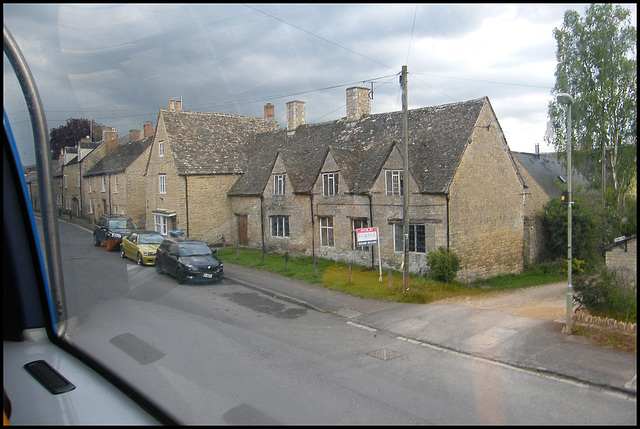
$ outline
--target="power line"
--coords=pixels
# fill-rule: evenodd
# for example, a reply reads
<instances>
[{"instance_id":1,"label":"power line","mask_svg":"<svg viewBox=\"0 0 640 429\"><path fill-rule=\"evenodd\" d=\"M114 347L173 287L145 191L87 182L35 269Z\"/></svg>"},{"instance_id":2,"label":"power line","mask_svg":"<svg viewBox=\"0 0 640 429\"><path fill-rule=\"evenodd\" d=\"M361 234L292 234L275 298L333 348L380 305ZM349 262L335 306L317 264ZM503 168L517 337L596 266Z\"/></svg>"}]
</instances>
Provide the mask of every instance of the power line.
<instances>
[{"instance_id":1,"label":"power line","mask_svg":"<svg viewBox=\"0 0 640 429\"><path fill-rule=\"evenodd\" d=\"M393 69L393 67L387 65L376 60L359 53L341 45L309 31L270 14L255 8L247 4L243 4L244 6L278 21L295 28L308 34L340 48L350 52L380 65L388 68Z\"/></svg>"}]
</instances>

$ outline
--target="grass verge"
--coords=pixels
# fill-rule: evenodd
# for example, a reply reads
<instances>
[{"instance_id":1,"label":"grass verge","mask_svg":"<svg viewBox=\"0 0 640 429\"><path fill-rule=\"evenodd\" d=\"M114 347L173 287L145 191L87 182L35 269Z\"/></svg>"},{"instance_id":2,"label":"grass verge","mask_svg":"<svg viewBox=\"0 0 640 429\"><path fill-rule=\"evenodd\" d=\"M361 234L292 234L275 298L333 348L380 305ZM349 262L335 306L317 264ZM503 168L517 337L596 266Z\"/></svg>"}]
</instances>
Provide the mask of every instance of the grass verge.
<instances>
[{"instance_id":1,"label":"grass verge","mask_svg":"<svg viewBox=\"0 0 640 429\"><path fill-rule=\"evenodd\" d=\"M408 288L403 288L403 276L401 272L393 272L383 271L381 280L379 271L367 267L357 266L351 268L347 264L321 259L317 259L317 277L313 257L286 257L282 255L270 254L247 249L225 248L217 249L220 259L227 262L255 269L272 272L360 297L380 299L399 302L423 304L460 295L480 294L509 289L539 285L562 281L563 277L555 271L547 268L537 268L518 275L505 275L486 280L478 281L473 284L451 283L443 283L425 277L410 275Z\"/></svg>"}]
</instances>

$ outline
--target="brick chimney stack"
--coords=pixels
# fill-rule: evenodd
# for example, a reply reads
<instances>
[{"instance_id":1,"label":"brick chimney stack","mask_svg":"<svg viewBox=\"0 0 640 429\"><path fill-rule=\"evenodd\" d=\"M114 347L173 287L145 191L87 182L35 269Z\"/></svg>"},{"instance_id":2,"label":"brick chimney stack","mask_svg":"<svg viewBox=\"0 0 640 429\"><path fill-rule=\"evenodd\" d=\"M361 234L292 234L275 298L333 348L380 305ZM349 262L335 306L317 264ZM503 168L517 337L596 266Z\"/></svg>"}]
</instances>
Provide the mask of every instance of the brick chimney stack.
<instances>
[{"instance_id":1,"label":"brick chimney stack","mask_svg":"<svg viewBox=\"0 0 640 429\"><path fill-rule=\"evenodd\" d=\"M275 120L275 107L271 103L267 103L264 107L264 119L271 120Z\"/></svg>"},{"instance_id":2,"label":"brick chimney stack","mask_svg":"<svg viewBox=\"0 0 640 429\"><path fill-rule=\"evenodd\" d=\"M153 125L151 122L147 121L144 125L143 132L144 130L143 134L144 138L148 137L153 136Z\"/></svg>"},{"instance_id":3,"label":"brick chimney stack","mask_svg":"<svg viewBox=\"0 0 640 429\"><path fill-rule=\"evenodd\" d=\"M170 100L169 110L173 111L174 109L175 111L175 100L173 99Z\"/></svg>"},{"instance_id":4,"label":"brick chimney stack","mask_svg":"<svg viewBox=\"0 0 640 429\"><path fill-rule=\"evenodd\" d=\"M287 103L287 131L292 131L296 129L299 125L304 125L306 120L305 115L305 102L295 100Z\"/></svg>"},{"instance_id":5,"label":"brick chimney stack","mask_svg":"<svg viewBox=\"0 0 640 429\"><path fill-rule=\"evenodd\" d=\"M117 139L118 137L116 131L114 127L106 128L103 132L103 139L106 143L107 151L107 153L109 153L114 149L116 148L117 144Z\"/></svg>"},{"instance_id":6,"label":"brick chimney stack","mask_svg":"<svg viewBox=\"0 0 640 429\"><path fill-rule=\"evenodd\" d=\"M176 100L176 110L180 111L182 106L181 107L182 101L182 97L179 98L181 99Z\"/></svg>"},{"instance_id":7,"label":"brick chimney stack","mask_svg":"<svg viewBox=\"0 0 640 429\"><path fill-rule=\"evenodd\" d=\"M130 130L129 133L129 141L136 141L141 139L141 131L139 130Z\"/></svg>"},{"instance_id":8,"label":"brick chimney stack","mask_svg":"<svg viewBox=\"0 0 640 429\"><path fill-rule=\"evenodd\" d=\"M346 118L348 122L354 122L359 120L362 116L371 114L371 100L369 96L370 90L369 88L359 87L352 87L347 89L346 96L347 114Z\"/></svg>"}]
</instances>

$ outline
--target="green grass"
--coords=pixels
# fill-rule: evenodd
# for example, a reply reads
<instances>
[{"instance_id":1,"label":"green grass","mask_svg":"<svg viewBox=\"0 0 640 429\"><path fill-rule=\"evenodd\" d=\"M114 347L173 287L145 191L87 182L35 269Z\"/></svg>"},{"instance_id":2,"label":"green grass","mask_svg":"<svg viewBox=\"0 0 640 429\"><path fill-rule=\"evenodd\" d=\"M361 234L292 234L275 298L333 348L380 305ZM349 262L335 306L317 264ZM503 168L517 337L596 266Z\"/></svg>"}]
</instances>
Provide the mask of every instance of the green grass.
<instances>
[{"instance_id":1,"label":"green grass","mask_svg":"<svg viewBox=\"0 0 640 429\"><path fill-rule=\"evenodd\" d=\"M283 255L265 253L263 263L261 252L242 248L239 259L237 248L218 249L218 256L222 261L255 269L267 271L315 284L363 298L371 298L410 303L427 303L460 295L480 294L494 291L545 284L562 281L563 277L554 270L544 266L518 275L506 275L486 280L478 281L471 285L459 283L444 283L420 276L410 275L408 289L403 290L403 276L401 272L392 272L390 283L388 271L383 271L381 282L379 271L360 266L353 266L352 271L347 264L321 259L317 260L318 274L317 278L312 257L288 257L288 263Z\"/></svg>"}]
</instances>

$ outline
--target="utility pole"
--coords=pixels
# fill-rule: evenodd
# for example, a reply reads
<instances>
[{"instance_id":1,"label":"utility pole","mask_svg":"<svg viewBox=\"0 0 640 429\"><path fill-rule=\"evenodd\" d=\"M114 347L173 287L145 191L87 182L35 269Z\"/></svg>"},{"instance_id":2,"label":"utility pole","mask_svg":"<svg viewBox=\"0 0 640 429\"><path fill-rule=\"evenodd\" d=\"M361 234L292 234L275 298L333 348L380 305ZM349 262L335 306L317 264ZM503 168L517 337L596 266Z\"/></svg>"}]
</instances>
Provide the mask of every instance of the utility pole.
<instances>
[{"instance_id":1,"label":"utility pole","mask_svg":"<svg viewBox=\"0 0 640 429\"><path fill-rule=\"evenodd\" d=\"M403 263L403 292L408 289L409 277L409 217L408 213L409 205L409 166L408 143L408 112L407 89L407 67L405 64L402 68L401 82L402 86L402 106L403 110L402 119L403 147L403 181L402 185L403 201L403 242L404 246Z\"/></svg>"}]
</instances>

